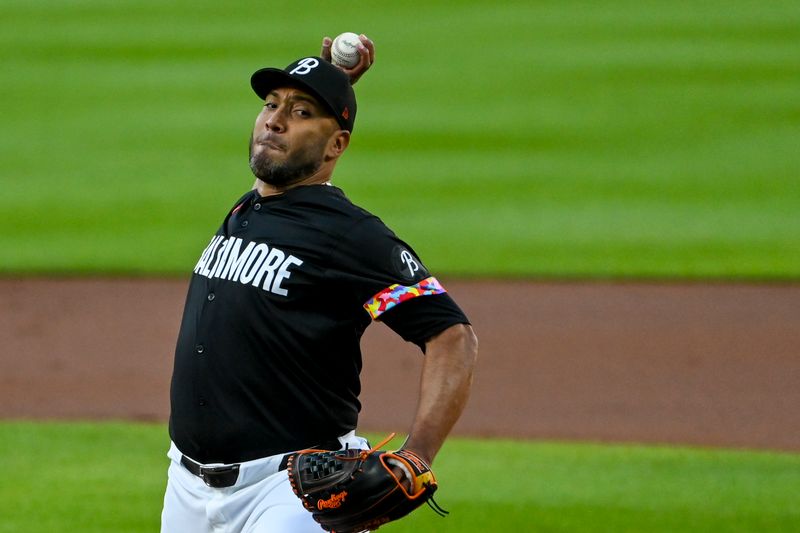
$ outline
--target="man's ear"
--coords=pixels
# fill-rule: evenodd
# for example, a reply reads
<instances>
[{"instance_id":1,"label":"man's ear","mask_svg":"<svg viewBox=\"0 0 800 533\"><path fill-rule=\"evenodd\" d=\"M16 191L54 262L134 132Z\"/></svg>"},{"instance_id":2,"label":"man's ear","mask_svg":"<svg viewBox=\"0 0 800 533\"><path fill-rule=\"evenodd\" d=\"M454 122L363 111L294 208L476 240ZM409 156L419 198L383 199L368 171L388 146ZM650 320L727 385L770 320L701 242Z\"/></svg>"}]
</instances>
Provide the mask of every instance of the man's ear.
<instances>
[{"instance_id":1,"label":"man's ear","mask_svg":"<svg viewBox=\"0 0 800 533\"><path fill-rule=\"evenodd\" d=\"M326 154L327 159L336 159L342 155L349 145L350 137L350 132L345 130L337 130L331 137L328 143L328 146Z\"/></svg>"}]
</instances>

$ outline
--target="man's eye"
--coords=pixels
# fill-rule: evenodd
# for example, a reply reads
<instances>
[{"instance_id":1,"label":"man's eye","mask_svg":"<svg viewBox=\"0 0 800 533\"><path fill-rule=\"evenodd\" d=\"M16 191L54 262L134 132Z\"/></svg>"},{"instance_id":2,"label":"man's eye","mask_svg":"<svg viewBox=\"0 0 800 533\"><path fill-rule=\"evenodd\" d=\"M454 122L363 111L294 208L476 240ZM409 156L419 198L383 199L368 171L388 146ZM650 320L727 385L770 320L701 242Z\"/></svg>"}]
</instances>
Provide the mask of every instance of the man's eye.
<instances>
[{"instance_id":1,"label":"man's eye","mask_svg":"<svg viewBox=\"0 0 800 533\"><path fill-rule=\"evenodd\" d=\"M304 109L296 109L295 111L299 116L304 117L309 117L312 115L311 114L308 110Z\"/></svg>"},{"instance_id":2,"label":"man's eye","mask_svg":"<svg viewBox=\"0 0 800 533\"><path fill-rule=\"evenodd\" d=\"M265 107L270 109L274 109L277 108L277 104L276 104L273 102L265 102Z\"/></svg>"}]
</instances>

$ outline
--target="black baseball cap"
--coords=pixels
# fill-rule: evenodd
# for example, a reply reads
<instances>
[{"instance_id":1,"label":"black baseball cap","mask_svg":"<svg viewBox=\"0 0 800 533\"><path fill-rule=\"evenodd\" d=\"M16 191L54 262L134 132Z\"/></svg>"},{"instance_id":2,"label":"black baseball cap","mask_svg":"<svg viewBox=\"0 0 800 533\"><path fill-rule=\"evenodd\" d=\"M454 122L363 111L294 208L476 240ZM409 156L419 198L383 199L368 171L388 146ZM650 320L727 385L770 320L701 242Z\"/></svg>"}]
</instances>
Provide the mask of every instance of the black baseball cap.
<instances>
[{"instance_id":1,"label":"black baseball cap","mask_svg":"<svg viewBox=\"0 0 800 533\"><path fill-rule=\"evenodd\" d=\"M289 65L283 70L275 68L264 68L257 71L251 76L251 85L256 94L264 100L271 90L283 86L296 86L308 92L320 101L334 116L342 129L352 132L357 109L355 95L348 76L342 70L331 63L319 57L312 56L297 60Z\"/></svg>"}]
</instances>

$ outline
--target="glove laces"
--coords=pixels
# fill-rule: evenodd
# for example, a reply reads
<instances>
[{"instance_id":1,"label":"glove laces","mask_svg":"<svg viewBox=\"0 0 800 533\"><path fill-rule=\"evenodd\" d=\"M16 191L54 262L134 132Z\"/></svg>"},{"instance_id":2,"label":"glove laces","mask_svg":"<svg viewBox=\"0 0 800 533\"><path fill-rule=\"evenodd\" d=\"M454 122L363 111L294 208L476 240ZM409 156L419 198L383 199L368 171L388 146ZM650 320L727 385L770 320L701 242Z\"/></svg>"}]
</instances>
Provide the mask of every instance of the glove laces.
<instances>
[{"instance_id":1,"label":"glove laces","mask_svg":"<svg viewBox=\"0 0 800 533\"><path fill-rule=\"evenodd\" d=\"M368 450L362 450L358 455L351 457L340 457L341 460L366 460L369 455L382 448L392 440L396 436L396 432L392 432L379 443ZM432 495L426 502L426 503L435 513L441 517L445 517L450 514L447 510L443 509L434 499ZM349 450L349 444L346 444L345 450Z\"/></svg>"}]
</instances>

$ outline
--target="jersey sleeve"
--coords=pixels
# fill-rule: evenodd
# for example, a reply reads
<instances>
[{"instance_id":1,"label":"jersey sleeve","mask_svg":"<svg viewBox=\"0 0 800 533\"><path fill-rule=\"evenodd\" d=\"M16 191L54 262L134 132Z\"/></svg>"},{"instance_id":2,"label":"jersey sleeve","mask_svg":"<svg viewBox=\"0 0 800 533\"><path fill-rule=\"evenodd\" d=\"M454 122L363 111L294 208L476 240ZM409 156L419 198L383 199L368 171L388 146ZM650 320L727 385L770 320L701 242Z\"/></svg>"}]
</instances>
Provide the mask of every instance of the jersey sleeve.
<instances>
[{"instance_id":1,"label":"jersey sleeve","mask_svg":"<svg viewBox=\"0 0 800 533\"><path fill-rule=\"evenodd\" d=\"M425 351L425 344L429 339L453 325L470 323L466 316L447 292L424 298L418 298L410 300L385 313L380 319L382 321L405 340L415 344Z\"/></svg>"},{"instance_id":2,"label":"jersey sleeve","mask_svg":"<svg viewBox=\"0 0 800 533\"><path fill-rule=\"evenodd\" d=\"M470 322L436 277L431 274L411 247L399 238L376 217L371 216L360 221L347 232L338 248L339 263L345 265L346 272L341 273L348 281L357 303L372 320L382 321L405 340L416 344L424 350L424 343L433 336L453 325Z\"/></svg>"}]
</instances>

